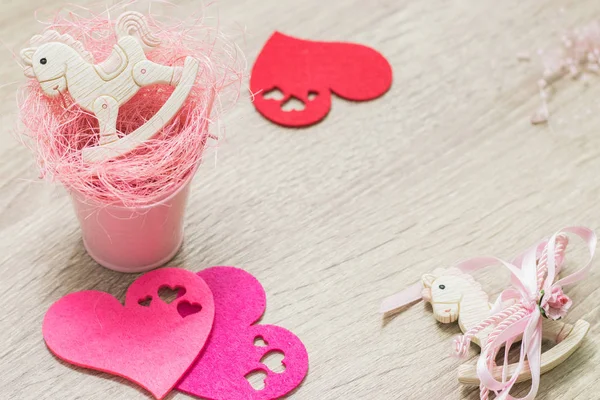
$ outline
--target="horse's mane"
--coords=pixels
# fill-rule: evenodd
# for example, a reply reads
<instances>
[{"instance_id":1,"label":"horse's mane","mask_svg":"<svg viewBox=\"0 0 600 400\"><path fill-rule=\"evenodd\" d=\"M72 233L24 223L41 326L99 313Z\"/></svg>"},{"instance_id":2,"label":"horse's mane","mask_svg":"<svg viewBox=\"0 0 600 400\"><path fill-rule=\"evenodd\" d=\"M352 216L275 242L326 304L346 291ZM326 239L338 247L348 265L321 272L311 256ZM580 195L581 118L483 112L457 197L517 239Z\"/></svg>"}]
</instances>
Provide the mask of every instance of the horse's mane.
<instances>
[{"instance_id":1,"label":"horse's mane","mask_svg":"<svg viewBox=\"0 0 600 400\"><path fill-rule=\"evenodd\" d=\"M41 35L37 35L33 36L31 40L31 44L33 47L37 47L43 44L53 42L59 42L65 44L69 46L75 50L88 62L94 64L94 59L91 53L87 51L82 43L71 36L67 34L61 34L54 30L47 30Z\"/></svg>"},{"instance_id":2,"label":"horse's mane","mask_svg":"<svg viewBox=\"0 0 600 400\"><path fill-rule=\"evenodd\" d=\"M451 267L449 268L439 268L433 271L433 275L437 277L444 276L456 276L461 278L467 281L471 285L474 290L477 290L484 294L488 299L489 296L483 289L480 283L475 280L472 275L463 272L457 268Z\"/></svg>"}]
</instances>

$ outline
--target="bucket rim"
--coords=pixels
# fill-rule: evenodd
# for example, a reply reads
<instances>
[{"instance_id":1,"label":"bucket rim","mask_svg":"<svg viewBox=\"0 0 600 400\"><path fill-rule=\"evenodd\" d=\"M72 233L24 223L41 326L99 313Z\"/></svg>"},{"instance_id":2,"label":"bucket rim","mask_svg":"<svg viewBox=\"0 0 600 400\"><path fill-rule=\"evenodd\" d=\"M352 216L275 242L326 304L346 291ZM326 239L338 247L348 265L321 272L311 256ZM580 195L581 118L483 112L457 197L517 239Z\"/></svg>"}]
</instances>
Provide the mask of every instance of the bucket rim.
<instances>
[{"instance_id":1,"label":"bucket rim","mask_svg":"<svg viewBox=\"0 0 600 400\"><path fill-rule=\"evenodd\" d=\"M98 208L104 207L119 210L133 211L148 210L167 203L177 196L190 185L195 175L196 170L193 170L181 183L176 189L171 192L166 194L161 198L150 203L129 207L122 204L114 203L104 203L86 196L75 190L70 189L68 191L72 198L80 204L84 204Z\"/></svg>"}]
</instances>

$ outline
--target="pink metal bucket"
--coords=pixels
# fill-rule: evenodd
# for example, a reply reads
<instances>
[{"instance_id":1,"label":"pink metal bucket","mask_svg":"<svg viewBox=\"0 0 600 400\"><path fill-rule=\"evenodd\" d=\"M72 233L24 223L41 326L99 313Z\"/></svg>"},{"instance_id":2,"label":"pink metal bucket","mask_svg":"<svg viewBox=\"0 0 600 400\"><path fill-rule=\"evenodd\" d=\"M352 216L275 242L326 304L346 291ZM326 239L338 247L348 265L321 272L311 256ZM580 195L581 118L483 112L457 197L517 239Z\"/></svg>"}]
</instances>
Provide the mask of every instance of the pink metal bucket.
<instances>
[{"instance_id":1,"label":"pink metal bucket","mask_svg":"<svg viewBox=\"0 0 600 400\"><path fill-rule=\"evenodd\" d=\"M74 192L70 194L81 226L84 245L90 256L102 266L116 271L132 273L146 271L159 267L173 258L183 243L183 219L191 181L191 176L180 188L160 201L142 207L130 208L119 206L99 204Z\"/></svg>"}]
</instances>

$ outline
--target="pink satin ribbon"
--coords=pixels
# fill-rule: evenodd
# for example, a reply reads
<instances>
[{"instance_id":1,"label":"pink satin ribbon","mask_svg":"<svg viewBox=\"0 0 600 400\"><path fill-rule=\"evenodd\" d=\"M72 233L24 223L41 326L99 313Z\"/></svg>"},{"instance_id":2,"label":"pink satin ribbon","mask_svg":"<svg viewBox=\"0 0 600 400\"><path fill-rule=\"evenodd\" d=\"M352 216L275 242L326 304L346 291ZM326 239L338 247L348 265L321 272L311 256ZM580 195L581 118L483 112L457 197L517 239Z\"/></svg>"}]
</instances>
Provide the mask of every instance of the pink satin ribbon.
<instances>
[{"instance_id":1,"label":"pink satin ribbon","mask_svg":"<svg viewBox=\"0 0 600 400\"><path fill-rule=\"evenodd\" d=\"M597 242L595 233L586 227L568 227L559 231L549 239L542 241L525 251L510 263L494 257L480 257L463 261L454 266L463 272L468 273L499 263L511 272L511 287L503 291L493 305L490 315L501 312L506 301L515 300L523 305L528 311L528 315L509 326L496 337L490 345L482 349L477 366L477 373L482 385L496 393L498 400L534 400L539 388L541 363L542 325L542 316L538 306L541 291L549 295L554 287L561 287L581 281L588 275ZM578 236L586 242L590 253L590 258L586 265L574 273L554 282L558 274L555 258L556 237L562 233L570 233ZM486 363L488 356L486 349L494 351L506 343L511 343L522 334L519 362L512 376L507 380L505 371L503 371L504 378L500 381L494 378L492 369ZM383 301L379 312L386 313L420 300L422 286L420 282ZM515 398L509 394L524 366L527 358L532 377L530 392L522 398ZM547 253L547 273L545 279L538 286L537 267L537 260L545 249Z\"/></svg>"}]
</instances>

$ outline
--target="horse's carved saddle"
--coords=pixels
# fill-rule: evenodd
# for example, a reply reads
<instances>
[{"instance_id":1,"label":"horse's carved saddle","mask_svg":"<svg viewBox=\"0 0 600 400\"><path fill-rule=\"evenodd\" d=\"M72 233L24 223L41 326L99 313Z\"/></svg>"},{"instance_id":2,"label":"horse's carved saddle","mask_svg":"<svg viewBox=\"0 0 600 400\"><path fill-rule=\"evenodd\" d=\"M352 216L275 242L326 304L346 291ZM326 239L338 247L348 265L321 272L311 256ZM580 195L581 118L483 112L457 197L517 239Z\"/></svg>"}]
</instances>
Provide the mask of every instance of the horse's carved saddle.
<instances>
[{"instance_id":1,"label":"horse's carved saddle","mask_svg":"<svg viewBox=\"0 0 600 400\"><path fill-rule=\"evenodd\" d=\"M128 64L128 58L123 48L119 44L115 44L111 53L103 62L94 65L95 70L102 79L106 81L109 81L115 78L124 71Z\"/></svg>"}]
</instances>

